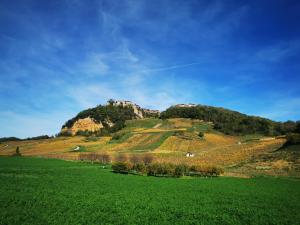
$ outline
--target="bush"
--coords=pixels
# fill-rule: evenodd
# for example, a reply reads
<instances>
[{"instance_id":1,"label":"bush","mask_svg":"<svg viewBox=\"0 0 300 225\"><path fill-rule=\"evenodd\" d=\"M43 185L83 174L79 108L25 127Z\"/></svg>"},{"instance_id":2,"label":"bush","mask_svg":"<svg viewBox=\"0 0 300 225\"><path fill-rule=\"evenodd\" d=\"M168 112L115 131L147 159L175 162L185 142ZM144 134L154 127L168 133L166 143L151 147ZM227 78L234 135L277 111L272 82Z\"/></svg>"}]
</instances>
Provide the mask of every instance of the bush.
<instances>
[{"instance_id":1,"label":"bush","mask_svg":"<svg viewBox=\"0 0 300 225\"><path fill-rule=\"evenodd\" d=\"M173 176L175 172L175 166L172 164L159 163L155 163L147 166L147 175L150 176Z\"/></svg>"},{"instance_id":2,"label":"bush","mask_svg":"<svg viewBox=\"0 0 300 225\"><path fill-rule=\"evenodd\" d=\"M107 164L111 162L111 158L110 155L103 153L104 154L99 154L97 158L98 158L99 162L103 164Z\"/></svg>"},{"instance_id":3,"label":"bush","mask_svg":"<svg viewBox=\"0 0 300 225\"><path fill-rule=\"evenodd\" d=\"M94 163L98 158L98 154L94 153L96 152L92 152L90 153L81 153L78 155L78 159L82 161L90 161Z\"/></svg>"},{"instance_id":4,"label":"bush","mask_svg":"<svg viewBox=\"0 0 300 225\"><path fill-rule=\"evenodd\" d=\"M149 176L155 176L180 177L185 175L190 176L188 175L195 176L203 176L207 177L218 176L224 172L222 168L217 167L213 166L192 166L190 167L184 164L176 165L169 163L153 163L147 165L143 163L139 163L131 164L127 162L115 162L112 167L113 171L119 173L128 173L132 172L133 173L146 174Z\"/></svg>"},{"instance_id":5,"label":"bush","mask_svg":"<svg viewBox=\"0 0 300 225\"><path fill-rule=\"evenodd\" d=\"M93 133L93 132L86 130L79 130L76 132L76 136L83 136L88 137L92 135Z\"/></svg>"},{"instance_id":6,"label":"bush","mask_svg":"<svg viewBox=\"0 0 300 225\"><path fill-rule=\"evenodd\" d=\"M190 174L189 173L189 168L188 166L184 164L179 164L181 165L176 165L174 173L174 176L178 177L182 176Z\"/></svg>"},{"instance_id":7,"label":"bush","mask_svg":"<svg viewBox=\"0 0 300 225\"><path fill-rule=\"evenodd\" d=\"M287 135L287 140L286 144L289 145L300 144L300 134L296 133L291 133Z\"/></svg>"},{"instance_id":8,"label":"bush","mask_svg":"<svg viewBox=\"0 0 300 225\"><path fill-rule=\"evenodd\" d=\"M128 172L132 169L132 165L126 162L117 162L113 164L112 167L113 172L118 173L123 173L128 174Z\"/></svg>"},{"instance_id":9,"label":"bush","mask_svg":"<svg viewBox=\"0 0 300 225\"><path fill-rule=\"evenodd\" d=\"M190 175L199 176L210 177L214 176L218 176L223 173L224 173L224 170L222 168L214 166L191 166L190 171Z\"/></svg>"},{"instance_id":10,"label":"bush","mask_svg":"<svg viewBox=\"0 0 300 225\"><path fill-rule=\"evenodd\" d=\"M141 162L142 161L141 158L136 155L132 155L129 160L130 160L131 163L136 164Z\"/></svg>"},{"instance_id":11,"label":"bush","mask_svg":"<svg viewBox=\"0 0 300 225\"><path fill-rule=\"evenodd\" d=\"M57 136L59 137L61 136L64 137L69 137L73 136L71 132L69 131L62 131L64 132L60 132Z\"/></svg>"},{"instance_id":12,"label":"bush","mask_svg":"<svg viewBox=\"0 0 300 225\"><path fill-rule=\"evenodd\" d=\"M124 154L119 154L115 157L115 161L118 162L127 162L128 160L128 156Z\"/></svg>"},{"instance_id":13,"label":"bush","mask_svg":"<svg viewBox=\"0 0 300 225\"><path fill-rule=\"evenodd\" d=\"M159 170L158 167L159 169L159 164L155 164L157 163L153 164L149 164L147 167L147 175L150 176L155 176L157 175Z\"/></svg>"},{"instance_id":14,"label":"bush","mask_svg":"<svg viewBox=\"0 0 300 225\"><path fill-rule=\"evenodd\" d=\"M19 149L20 149L19 146L17 146L16 151L12 156L22 156Z\"/></svg>"},{"instance_id":15,"label":"bush","mask_svg":"<svg viewBox=\"0 0 300 225\"><path fill-rule=\"evenodd\" d=\"M147 165L151 163L152 163L153 160L153 156L149 154L146 154L142 156L142 161L145 162L143 163Z\"/></svg>"},{"instance_id":16,"label":"bush","mask_svg":"<svg viewBox=\"0 0 300 225\"><path fill-rule=\"evenodd\" d=\"M201 138L204 138L204 133L203 132L199 132L198 136Z\"/></svg>"},{"instance_id":17,"label":"bush","mask_svg":"<svg viewBox=\"0 0 300 225\"><path fill-rule=\"evenodd\" d=\"M142 174L146 174L147 172L147 168L145 164L143 163L137 163L133 165L132 169L138 173Z\"/></svg>"},{"instance_id":18,"label":"bush","mask_svg":"<svg viewBox=\"0 0 300 225\"><path fill-rule=\"evenodd\" d=\"M180 131L175 131L174 134L174 136L183 136L184 135L184 131L178 130Z\"/></svg>"},{"instance_id":19,"label":"bush","mask_svg":"<svg viewBox=\"0 0 300 225\"><path fill-rule=\"evenodd\" d=\"M112 140L120 140L125 134L126 133L117 132L119 133L114 133L112 137Z\"/></svg>"}]
</instances>

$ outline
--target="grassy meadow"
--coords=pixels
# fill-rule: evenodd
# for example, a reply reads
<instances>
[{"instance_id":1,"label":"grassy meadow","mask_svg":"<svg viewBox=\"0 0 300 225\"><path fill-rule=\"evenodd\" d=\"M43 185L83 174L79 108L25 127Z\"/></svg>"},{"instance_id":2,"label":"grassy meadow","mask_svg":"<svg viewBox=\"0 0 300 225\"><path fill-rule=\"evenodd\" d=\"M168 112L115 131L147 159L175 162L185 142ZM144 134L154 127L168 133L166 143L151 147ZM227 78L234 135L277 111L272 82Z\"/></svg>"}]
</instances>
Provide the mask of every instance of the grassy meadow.
<instances>
[{"instance_id":1,"label":"grassy meadow","mask_svg":"<svg viewBox=\"0 0 300 225\"><path fill-rule=\"evenodd\" d=\"M51 159L20 157L0 157L0 175L1 179L0 200L0 224L129 224L263 224L300 224L300 180L284 178L260 177L247 179L222 177L218 178L163 178L116 174L111 172L109 168L103 168L98 164L92 164Z\"/></svg>"}]
</instances>

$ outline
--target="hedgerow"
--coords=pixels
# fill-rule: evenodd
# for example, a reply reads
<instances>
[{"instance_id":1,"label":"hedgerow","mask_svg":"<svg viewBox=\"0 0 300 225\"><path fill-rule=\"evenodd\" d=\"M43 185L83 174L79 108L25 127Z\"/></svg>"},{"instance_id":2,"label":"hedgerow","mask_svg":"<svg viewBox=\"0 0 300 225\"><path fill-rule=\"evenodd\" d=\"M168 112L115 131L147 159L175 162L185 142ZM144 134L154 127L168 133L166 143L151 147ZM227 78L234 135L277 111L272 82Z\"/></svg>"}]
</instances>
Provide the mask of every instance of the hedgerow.
<instances>
[{"instance_id":1,"label":"hedgerow","mask_svg":"<svg viewBox=\"0 0 300 225\"><path fill-rule=\"evenodd\" d=\"M216 177L220 175L224 172L223 169L215 166L190 166L183 164L176 165L169 163L150 163L152 164L137 163L133 164L128 162L116 162L112 164L112 168L113 172L119 173L123 173L128 174L128 173L144 175L152 176L165 177L176 177L189 176L212 177Z\"/></svg>"}]
</instances>

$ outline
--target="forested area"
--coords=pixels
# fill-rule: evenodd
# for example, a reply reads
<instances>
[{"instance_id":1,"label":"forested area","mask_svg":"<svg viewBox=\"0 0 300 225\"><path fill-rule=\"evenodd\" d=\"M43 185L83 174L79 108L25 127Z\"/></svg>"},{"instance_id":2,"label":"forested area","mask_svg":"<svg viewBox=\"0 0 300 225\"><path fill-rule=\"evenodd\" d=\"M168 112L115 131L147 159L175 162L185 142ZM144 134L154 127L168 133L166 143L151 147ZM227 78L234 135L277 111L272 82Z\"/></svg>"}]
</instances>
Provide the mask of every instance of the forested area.
<instances>
[{"instance_id":1,"label":"forested area","mask_svg":"<svg viewBox=\"0 0 300 225\"><path fill-rule=\"evenodd\" d=\"M283 123L274 121L268 119L255 116L250 116L234 111L222 108L200 105L193 107L179 107L173 106L169 108L165 111L161 113L161 119L176 118L185 118L198 119L213 123L215 129L220 131L226 134L235 135L239 135L252 134L257 133L265 135L280 135L300 131L300 121L295 122L293 121L288 121Z\"/></svg>"}]
</instances>

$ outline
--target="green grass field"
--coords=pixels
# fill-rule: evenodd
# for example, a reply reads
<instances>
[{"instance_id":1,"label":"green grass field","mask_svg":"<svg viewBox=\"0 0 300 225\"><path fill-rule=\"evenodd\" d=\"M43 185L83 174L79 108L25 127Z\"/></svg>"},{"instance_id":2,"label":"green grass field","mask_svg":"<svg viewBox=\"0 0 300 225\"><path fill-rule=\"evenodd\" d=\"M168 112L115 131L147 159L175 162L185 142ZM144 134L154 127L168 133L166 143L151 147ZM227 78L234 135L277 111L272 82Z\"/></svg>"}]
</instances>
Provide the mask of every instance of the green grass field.
<instances>
[{"instance_id":1,"label":"green grass field","mask_svg":"<svg viewBox=\"0 0 300 225\"><path fill-rule=\"evenodd\" d=\"M12 157L0 157L0 164L1 191L0 198L0 224L119 224L238 224L300 224L300 180L285 178L263 177L247 179L237 178L162 178L128 175L114 174L108 169L103 169L100 165L38 158Z\"/></svg>"}]
</instances>

